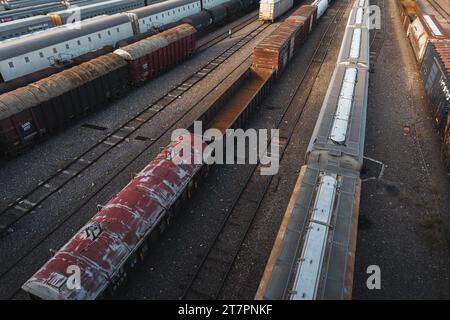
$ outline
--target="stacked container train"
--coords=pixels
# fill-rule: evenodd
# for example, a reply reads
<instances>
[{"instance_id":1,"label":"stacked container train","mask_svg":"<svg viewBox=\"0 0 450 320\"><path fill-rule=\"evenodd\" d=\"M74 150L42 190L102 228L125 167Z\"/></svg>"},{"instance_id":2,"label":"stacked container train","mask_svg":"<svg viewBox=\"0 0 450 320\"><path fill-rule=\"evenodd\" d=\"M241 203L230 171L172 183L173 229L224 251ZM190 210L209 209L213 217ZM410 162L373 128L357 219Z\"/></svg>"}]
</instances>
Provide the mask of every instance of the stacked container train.
<instances>
[{"instance_id":1,"label":"stacked container train","mask_svg":"<svg viewBox=\"0 0 450 320\"><path fill-rule=\"evenodd\" d=\"M190 24L198 26L198 17L192 16L182 21L190 22L157 34L116 50L114 52L52 75L46 78L0 95L0 153L13 155L21 148L34 143L43 136L65 127L69 123L103 106L110 101L124 95L133 87L173 66L190 56L195 50L197 29ZM77 42L89 43L95 46L104 41L100 46L107 45L110 38L119 41L122 32L132 36L132 32L127 15L115 15L101 20L102 24L95 20L86 22L84 32L90 34L82 39L63 42L44 53L22 54L28 62L18 65L11 61L12 66L18 69L28 65L33 65L34 59L41 60L38 56L62 51L67 48L77 47ZM144 13L140 13L143 31L146 27L145 16L149 21L160 12L147 6ZM228 10L228 2L212 8L211 13L217 13L211 23L221 23L225 17L219 13L218 6ZM0 49L6 55L12 56L20 54L20 48L10 47L8 53L5 48ZM26 46L24 50L30 46L43 46L42 40L40 36ZM182 3L189 8L192 1L181 0L172 2ZM65 33L78 33L78 30L65 29ZM61 41L53 37L46 42ZM96 86L101 86L103 90L92 90ZM92 32L99 29L104 31L97 34ZM232 6L244 7L233 2ZM247 2L247 8L253 2ZM148 17L152 9L154 13ZM60 38L66 38L62 33ZM171 57L165 60L161 57Z\"/></svg>"},{"instance_id":2,"label":"stacked container train","mask_svg":"<svg viewBox=\"0 0 450 320\"><path fill-rule=\"evenodd\" d=\"M298 180L268 262L256 296L257 300L286 300L351 299L352 295L354 262L355 257L361 183L360 176L363 163L368 90L369 64L369 38L368 1L356 0L346 27L346 31L337 63L322 106L306 155L306 165L302 167Z\"/></svg>"},{"instance_id":3,"label":"stacked container train","mask_svg":"<svg viewBox=\"0 0 450 320\"><path fill-rule=\"evenodd\" d=\"M420 69L420 75L425 87L425 91L431 110L434 121L442 140L442 152L445 164L450 168L450 63L450 37L436 18L432 15L423 14L414 1L400 1L400 6L403 22L406 32Z\"/></svg>"},{"instance_id":4,"label":"stacked container train","mask_svg":"<svg viewBox=\"0 0 450 320\"><path fill-rule=\"evenodd\" d=\"M142 171L98 213L31 278L22 287L32 298L45 299L95 299L108 296L114 293L130 272L146 254L161 232L165 230L170 219L181 210L183 203L189 199L209 170L209 166L202 161L207 145L202 137L190 134L180 136L174 140ZM275 77L281 75L284 65L277 59L271 59L272 63L267 63L263 65L255 64L243 74L243 78L236 81L223 96L218 97L213 109L205 112L203 121L224 134L226 128L240 126L269 90ZM307 6L307 15L300 15L288 24L292 27L289 31L278 28L272 33L271 38L276 39L269 54L274 56L275 46L279 52L284 50L285 44L292 45L291 53L297 52L299 45L307 38L302 36L308 33L317 14L317 4L327 0L317 0L313 6ZM68 277L67 268L72 265L79 266L82 278L80 290L70 290L67 285ZM183 150L183 156L188 158L181 161L171 161L182 155L179 150ZM257 60L261 50L254 49L253 59ZM241 99L231 99L238 95ZM190 163L200 163L195 166ZM198 162L191 161L198 158Z\"/></svg>"}]
</instances>

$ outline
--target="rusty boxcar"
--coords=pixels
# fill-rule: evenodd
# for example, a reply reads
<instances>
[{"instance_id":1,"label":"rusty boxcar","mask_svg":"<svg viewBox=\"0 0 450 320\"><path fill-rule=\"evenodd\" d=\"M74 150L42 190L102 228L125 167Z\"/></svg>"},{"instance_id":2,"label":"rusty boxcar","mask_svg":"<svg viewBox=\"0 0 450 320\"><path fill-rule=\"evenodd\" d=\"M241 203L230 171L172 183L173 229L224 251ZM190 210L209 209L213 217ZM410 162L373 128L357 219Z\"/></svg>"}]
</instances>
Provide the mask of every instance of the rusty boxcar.
<instances>
[{"instance_id":1,"label":"rusty boxcar","mask_svg":"<svg viewBox=\"0 0 450 320\"><path fill-rule=\"evenodd\" d=\"M422 15L420 14L410 25L408 29L407 36L408 36L415 55L418 62L421 63L425 53L427 46L430 41L443 40L448 39L449 37L436 18L432 15Z\"/></svg>"},{"instance_id":2,"label":"rusty boxcar","mask_svg":"<svg viewBox=\"0 0 450 320\"><path fill-rule=\"evenodd\" d=\"M0 96L0 147L3 153L14 153L17 149L30 143L44 134L62 129L69 123L95 110L128 91L129 79L127 63L120 57L111 53L80 65L56 74L44 79Z\"/></svg>"},{"instance_id":3,"label":"rusty boxcar","mask_svg":"<svg viewBox=\"0 0 450 320\"><path fill-rule=\"evenodd\" d=\"M196 48L196 31L192 26L185 24L145 39L105 55L10 92L0 95L0 153L13 155L21 148L34 142L42 136L66 127L68 123L72 122L103 106L112 100L122 96L129 92L131 88L173 66L190 56Z\"/></svg>"},{"instance_id":4,"label":"rusty boxcar","mask_svg":"<svg viewBox=\"0 0 450 320\"><path fill-rule=\"evenodd\" d=\"M293 37L292 33L290 36L281 30L279 30L281 26L279 27L255 47L253 53L253 67L256 69L271 69L276 71L276 75L279 77L289 61L291 40Z\"/></svg>"},{"instance_id":5,"label":"rusty boxcar","mask_svg":"<svg viewBox=\"0 0 450 320\"><path fill-rule=\"evenodd\" d=\"M157 75L187 58L194 52L196 45L196 29L188 24L181 25L128 46L118 49L114 53L121 57L129 63L131 77L134 84L139 84L148 79Z\"/></svg>"},{"instance_id":6,"label":"rusty boxcar","mask_svg":"<svg viewBox=\"0 0 450 320\"><path fill-rule=\"evenodd\" d=\"M317 19L317 6L311 5L304 5L299 8L284 21L289 22L293 22L297 23L302 22L306 31L306 33L310 33L313 29L313 25L316 23Z\"/></svg>"},{"instance_id":7,"label":"rusty boxcar","mask_svg":"<svg viewBox=\"0 0 450 320\"><path fill-rule=\"evenodd\" d=\"M172 142L120 192L82 228L34 275L21 287L34 298L53 300L65 300L96 299L114 294L127 275L145 255L158 235L165 230L171 218L180 211L181 205L190 198L191 191L197 187L200 179L207 174L208 166L201 164L205 146L201 137L190 134L180 136ZM69 278L72 266L79 267L81 277L80 288L76 290L72 289ZM191 155L181 154L180 150L189 150ZM179 157L177 163L173 162L173 157Z\"/></svg>"}]
</instances>

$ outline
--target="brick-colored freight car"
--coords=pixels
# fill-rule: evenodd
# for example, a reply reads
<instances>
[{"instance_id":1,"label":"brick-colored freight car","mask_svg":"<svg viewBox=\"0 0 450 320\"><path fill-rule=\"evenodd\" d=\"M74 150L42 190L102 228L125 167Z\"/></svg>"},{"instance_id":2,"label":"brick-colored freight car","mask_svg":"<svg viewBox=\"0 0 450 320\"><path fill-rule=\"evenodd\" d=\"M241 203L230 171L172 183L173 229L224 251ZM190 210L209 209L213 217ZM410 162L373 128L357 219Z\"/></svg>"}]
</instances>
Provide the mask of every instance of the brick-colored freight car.
<instances>
[{"instance_id":1,"label":"brick-colored freight car","mask_svg":"<svg viewBox=\"0 0 450 320\"><path fill-rule=\"evenodd\" d=\"M190 56L194 51L196 47L196 29L187 23L181 25L120 49L116 50L114 53L126 60L130 65L130 71L132 80L136 85L172 67Z\"/></svg>"},{"instance_id":2,"label":"brick-colored freight car","mask_svg":"<svg viewBox=\"0 0 450 320\"><path fill-rule=\"evenodd\" d=\"M259 44L255 47L253 55L253 67L256 69L270 69L275 70L277 78L279 77L289 62L295 54L300 45L304 42L312 26L311 21L316 21L315 18L317 10L315 6L307 6L306 10L301 8L296 11L296 18L288 20L284 22ZM305 29L305 21L307 25Z\"/></svg>"},{"instance_id":3,"label":"brick-colored freight car","mask_svg":"<svg viewBox=\"0 0 450 320\"><path fill-rule=\"evenodd\" d=\"M97 109L113 99L122 95L129 90L129 78L127 64L122 58L114 54L108 54L39 81L0 96L0 147L3 153L11 153L16 147L26 145L42 135L51 132L64 128L67 124Z\"/></svg>"},{"instance_id":4,"label":"brick-colored freight car","mask_svg":"<svg viewBox=\"0 0 450 320\"><path fill-rule=\"evenodd\" d=\"M421 67L420 74L425 87L426 94L429 102L436 125L444 141L444 154L448 165L450 165L450 112L449 114L450 106L450 39L445 41L430 42L427 47Z\"/></svg>"}]
</instances>

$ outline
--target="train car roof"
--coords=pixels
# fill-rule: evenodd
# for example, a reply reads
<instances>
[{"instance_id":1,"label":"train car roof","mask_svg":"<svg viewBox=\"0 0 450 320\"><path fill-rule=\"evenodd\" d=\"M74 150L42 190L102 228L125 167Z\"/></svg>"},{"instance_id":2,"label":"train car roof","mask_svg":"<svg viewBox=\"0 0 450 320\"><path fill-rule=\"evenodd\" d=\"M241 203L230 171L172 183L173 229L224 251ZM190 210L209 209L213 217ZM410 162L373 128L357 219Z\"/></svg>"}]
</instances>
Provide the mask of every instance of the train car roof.
<instances>
[{"instance_id":1,"label":"train car roof","mask_svg":"<svg viewBox=\"0 0 450 320\"><path fill-rule=\"evenodd\" d=\"M52 12L49 14L65 15L69 15L73 14L74 11L80 9L82 13L89 13L89 12L98 10L102 8L107 8L111 7L115 5L120 5L138 2L145 4L145 0L133 0L135 1L127 0L110 0L102 2L90 4L81 6L71 6L70 8L63 10Z\"/></svg>"},{"instance_id":2,"label":"train car roof","mask_svg":"<svg viewBox=\"0 0 450 320\"><path fill-rule=\"evenodd\" d=\"M23 27L27 27L33 22L38 23L42 22L51 21L50 17L43 15L39 15L37 16L29 17L17 20L6 22L0 24L0 32L2 32L10 30L14 30L23 26Z\"/></svg>"},{"instance_id":3,"label":"train car roof","mask_svg":"<svg viewBox=\"0 0 450 320\"><path fill-rule=\"evenodd\" d=\"M140 18L145 17L164 11L172 9L175 7L177 7L193 3L199 2L199 0L168 0L170 1L159 2L161 3L152 4L148 6L129 11L130 12L135 14Z\"/></svg>"},{"instance_id":4,"label":"train car roof","mask_svg":"<svg viewBox=\"0 0 450 320\"><path fill-rule=\"evenodd\" d=\"M27 35L21 37L0 42L0 61L16 57L20 55L64 42L74 38L79 37L121 24L129 22L129 18L125 15L121 14L117 14L109 16L102 16L87 20L81 22L81 29L70 28L66 25Z\"/></svg>"}]
</instances>

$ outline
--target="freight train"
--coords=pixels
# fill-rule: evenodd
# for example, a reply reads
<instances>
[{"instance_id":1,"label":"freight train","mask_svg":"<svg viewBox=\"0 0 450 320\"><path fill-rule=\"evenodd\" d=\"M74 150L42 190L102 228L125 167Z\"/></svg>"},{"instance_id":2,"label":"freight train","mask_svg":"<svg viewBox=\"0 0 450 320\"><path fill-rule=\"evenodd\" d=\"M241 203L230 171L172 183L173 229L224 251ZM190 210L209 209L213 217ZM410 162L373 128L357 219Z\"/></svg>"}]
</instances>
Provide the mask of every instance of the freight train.
<instances>
[{"instance_id":1,"label":"freight train","mask_svg":"<svg viewBox=\"0 0 450 320\"><path fill-rule=\"evenodd\" d=\"M202 180L208 174L209 166L203 162L206 146L203 137L192 134L182 135L173 141L142 171L98 213L41 268L21 288L33 298L42 299L93 299L108 297L116 291L140 260L144 258L160 233L164 231L172 217L178 213ZM236 81L225 95L230 95L227 103L222 95L212 104L214 109L206 111L203 120L213 128L225 133L225 129L239 126L269 91L276 76L280 76L282 71L287 66L280 60L271 58L271 63L255 64L243 74L244 78ZM275 40L270 48L274 51L285 52L296 53L303 42L317 14L317 4L325 0L319 0L302 12L309 15L298 14L296 19L289 23L291 29L276 29L270 38ZM70 290L67 285L69 276L67 268L73 265L79 266L81 273L81 290ZM182 156L179 150L190 151L190 156L183 155L183 161L172 161ZM255 49L252 59L257 60L262 50ZM270 46L266 41L265 48Z\"/></svg>"},{"instance_id":2,"label":"freight train","mask_svg":"<svg viewBox=\"0 0 450 320\"><path fill-rule=\"evenodd\" d=\"M222 21L229 17L228 12L235 6L243 8L242 2L232 2L214 7L210 10L182 19L184 26L166 31L141 40L110 53L66 70L49 76L43 79L0 95L0 154L14 155L19 149L37 142L43 137L53 133L86 114L104 106L107 102L122 96L136 86L189 57L195 49L195 40L198 30ZM85 22L84 32L92 35L85 36L82 44L89 44L100 47L108 46L113 38L115 42L121 41L123 32L132 37L133 33L127 15L113 15L100 21L94 20ZM10 47L8 53L4 48L0 49L0 53L11 56L25 56L23 65L17 65L14 61L10 61L13 67L22 68L43 59L39 56L50 56L56 52L62 52L66 49L73 50L81 40L75 40L68 42L61 42L58 46L50 47L44 52L35 52L33 56L19 52L20 48ZM54 33L51 38L44 38L48 43L61 41L79 30L64 29L65 33L59 35L59 41ZM43 39L39 37L39 42L29 42L26 47L21 47L25 50L33 46L44 46ZM102 90L91 90L97 85L104 86ZM144 17L149 14L150 6L145 11ZM64 79L64 85L54 85ZM247 9L252 2L246 2ZM111 84L117 80L117 87ZM94 30L104 30L97 34ZM184 4L191 1L181 0ZM142 31L147 29L142 25ZM122 67L118 68L118 62Z\"/></svg>"},{"instance_id":3,"label":"freight train","mask_svg":"<svg viewBox=\"0 0 450 320\"><path fill-rule=\"evenodd\" d=\"M348 23L338 59L307 152L305 161L306 165L302 167L296 186L268 262L256 296L257 300L286 300L351 299L352 295L354 261L355 257L361 184L360 176L364 154L365 128L368 96L369 60L369 34L368 7L363 0L356 0Z\"/></svg>"},{"instance_id":4,"label":"freight train","mask_svg":"<svg viewBox=\"0 0 450 320\"><path fill-rule=\"evenodd\" d=\"M119 43L135 36L162 29L175 25L185 19L200 31L216 23L220 23L224 19L246 11L254 6L256 0L216 0L203 3L199 0L171 0L155 4L118 14L102 17L98 17L83 21L74 27L62 26L17 38L6 40L0 43L0 83L12 81L41 71L56 65L63 65L84 54L109 46L114 47Z\"/></svg>"},{"instance_id":5,"label":"freight train","mask_svg":"<svg viewBox=\"0 0 450 320\"><path fill-rule=\"evenodd\" d=\"M420 75L425 87L425 91L430 107L433 118L442 140L442 151L444 162L450 169L450 59L450 36L444 29L435 16L423 14L414 2L410 1L399 1L400 9L403 20L404 27L420 69Z\"/></svg>"}]
</instances>

